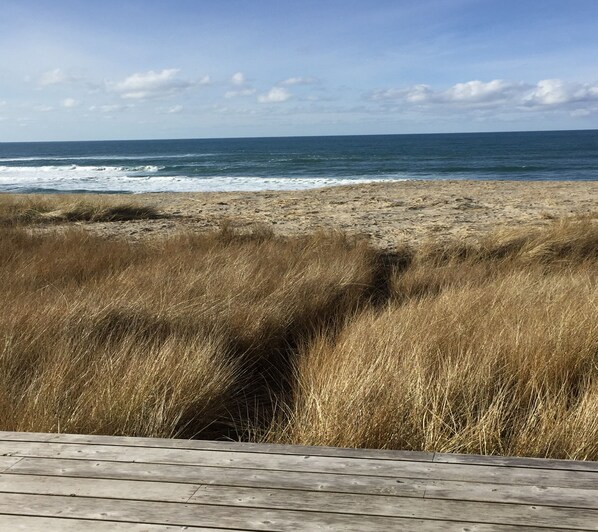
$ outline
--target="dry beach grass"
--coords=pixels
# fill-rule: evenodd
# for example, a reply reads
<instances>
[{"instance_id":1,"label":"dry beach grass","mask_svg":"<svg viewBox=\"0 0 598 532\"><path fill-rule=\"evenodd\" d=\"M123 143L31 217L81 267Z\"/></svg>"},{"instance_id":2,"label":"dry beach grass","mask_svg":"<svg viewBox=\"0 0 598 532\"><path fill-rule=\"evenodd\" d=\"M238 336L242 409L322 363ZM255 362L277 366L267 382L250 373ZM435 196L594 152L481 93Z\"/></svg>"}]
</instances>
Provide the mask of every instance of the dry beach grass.
<instances>
[{"instance_id":1,"label":"dry beach grass","mask_svg":"<svg viewBox=\"0 0 598 532\"><path fill-rule=\"evenodd\" d=\"M161 218L159 213L154 207L134 202L124 202L120 199L109 196L100 197L86 196L67 196L9 195L5 194L1 196L0 207L0 226L10 226L26 224L58 224L68 222L106 222L140 220L147 220Z\"/></svg>"},{"instance_id":2,"label":"dry beach grass","mask_svg":"<svg viewBox=\"0 0 598 532\"><path fill-rule=\"evenodd\" d=\"M517 455L598 459L598 225L589 219L532 233L520 232L501 238L495 236L474 249L459 246L415 251L409 266L391 274L391 297L382 308L366 310L349 319L338 337L319 336L297 357L295 395L284 422L274 424L270 437L283 442Z\"/></svg>"},{"instance_id":3,"label":"dry beach grass","mask_svg":"<svg viewBox=\"0 0 598 532\"><path fill-rule=\"evenodd\" d=\"M319 234L285 242L265 234L236 235L225 229L213 235L183 235L147 245L108 240L79 231L34 234L13 227L0 229L2 252L0 260L1 349L0 360L0 426L5 430L28 430L164 436L206 434L213 436L232 430L238 415L256 415L269 396L268 383L278 382L291 344L308 335L310 330L357 306L372 281L371 254L365 245L336 235Z\"/></svg>"},{"instance_id":4,"label":"dry beach grass","mask_svg":"<svg viewBox=\"0 0 598 532\"><path fill-rule=\"evenodd\" d=\"M109 238L67 221L72 198L37 198L49 203L34 212L63 212L60 222L24 212L16 203L25 200L0 197L0 306L0 429L162 436L226 437L279 442L598 459L598 220L592 216L543 221L542 226L478 234L477 238L395 243L391 251L372 246L364 239L329 231L286 236L259 225L241 229L225 224L217 231L192 231L185 225L173 235L148 239ZM138 210L146 204L115 196L103 204L103 216L132 211L137 220L169 215L160 209Z\"/></svg>"}]
</instances>

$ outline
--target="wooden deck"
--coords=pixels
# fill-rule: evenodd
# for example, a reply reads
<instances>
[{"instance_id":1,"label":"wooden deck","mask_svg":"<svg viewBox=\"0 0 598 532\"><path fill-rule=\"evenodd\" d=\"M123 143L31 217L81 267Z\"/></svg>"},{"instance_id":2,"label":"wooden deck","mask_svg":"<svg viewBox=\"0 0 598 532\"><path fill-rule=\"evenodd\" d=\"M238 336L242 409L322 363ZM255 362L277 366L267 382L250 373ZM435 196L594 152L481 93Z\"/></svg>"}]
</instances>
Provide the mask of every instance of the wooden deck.
<instances>
[{"instance_id":1,"label":"wooden deck","mask_svg":"<svg viewBox=\"0 0 598 532\"><path fill-rule=\"evenodd\" d=\"M598 530L598 462L585 462L390 451L363 450L137 438L0 432L0 530L57 530L64 531L129 530L308 530L371 531L412 530L421 531Z\"/></svg>"}]
</instances>

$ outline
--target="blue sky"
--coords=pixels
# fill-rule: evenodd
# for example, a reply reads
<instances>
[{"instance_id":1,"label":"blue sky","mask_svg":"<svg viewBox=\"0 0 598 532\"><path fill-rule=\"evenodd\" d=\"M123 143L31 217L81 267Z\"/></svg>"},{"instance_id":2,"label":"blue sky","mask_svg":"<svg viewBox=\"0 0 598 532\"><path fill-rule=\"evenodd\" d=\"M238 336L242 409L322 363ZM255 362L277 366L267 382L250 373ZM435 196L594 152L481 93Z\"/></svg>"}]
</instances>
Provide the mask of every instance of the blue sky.
<instances>
[{"instance_id":1,"label":"blue sky","mask_svg":"<svg viewBox=\"0 0 598 532\"><path fill-rule=\"evenodd\" d=\"M61 1L3 0L0 6L0 141L265 136L294 135L406 133L598 128L598 1L594 0L506 0L332 1L148 0Z\"/></svg>"}]
</instances>

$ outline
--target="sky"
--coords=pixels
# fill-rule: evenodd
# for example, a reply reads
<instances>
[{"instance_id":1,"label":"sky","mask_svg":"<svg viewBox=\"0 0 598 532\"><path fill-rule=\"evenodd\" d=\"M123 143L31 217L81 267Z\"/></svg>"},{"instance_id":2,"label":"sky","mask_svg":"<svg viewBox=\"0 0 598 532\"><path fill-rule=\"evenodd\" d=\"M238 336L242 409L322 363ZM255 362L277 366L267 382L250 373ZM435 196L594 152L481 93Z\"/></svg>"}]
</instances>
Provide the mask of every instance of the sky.
<instances>
[{"instance_id":1,"label":"sky","mask_svg":"<svg viewBox=\"0 0 598 532\"><path fill-rule=\"evenodd\" d=\"M102 0L0 0L0 142L19 141L284 136L578 129L598 129L598 0L299 0Z\"/></svg>"}]
</instances>

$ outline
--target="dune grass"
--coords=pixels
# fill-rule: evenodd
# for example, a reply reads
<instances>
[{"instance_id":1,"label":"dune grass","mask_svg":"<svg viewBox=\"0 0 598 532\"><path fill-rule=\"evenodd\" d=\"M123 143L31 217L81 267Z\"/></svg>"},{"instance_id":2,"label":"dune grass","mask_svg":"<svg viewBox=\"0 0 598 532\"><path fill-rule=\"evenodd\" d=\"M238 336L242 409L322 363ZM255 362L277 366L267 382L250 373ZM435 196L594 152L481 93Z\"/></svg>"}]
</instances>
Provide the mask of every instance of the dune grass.
<instances>
[{"instance_id":1,"label":"dune grass","mask_svg":"<svg viewBox=\"0 0 598 532\"><path fill-rule=\"evenodd\" d=\"M62 195L47 196L25 195L11 195L5 194L0 196L0 226L20 226L34 224L51 224L80 221L96 222L113 221L124 221L159 218L164 216L158 210L151 206L141 204L134 201L124 202L119 198L113 198L106 196L101 198L82 195Z\"/></svg>"},{"instance_id":2,"label":"dune grass","mask_svg":"<svg viewBox=\"0 0 598 532\"><path fill-rule=\"evenodd\" d=\"M266 230L241 235L229 227L213 233L192 234L135 243L101 238L75 229L39 233L14 223L0 229L0 429L154 436L225 437L275 442L598 459L598 223L594 218L553 223L548 228L491 235L474 244L430 242L389 255L373 249L366 242L336 233L318 233L304 237L282 238Z\"/></svg>"},{"instance_id":3,"label":"dune grass","mask_svg":"<svg viewBox=\"0 0 598 532\"><path fill-rule=\"evenodd\" d=\"M589 219L555 224L547 229L496 234L468 247L457 243L429 245L401 252L402 267L390 273L389 300L380 308L365 309L347 318L344 327L338 336L323 334L305 345L296 360L294 396L262 436L267 441L290 443L584 459L598 459L598 253L598 224Z\"/></svg>"},{"instance_id":4,"label":"dune grass","mask_svg":"<svg viewBox=\"0 0 598 532\"><path fill-rule=\"evenodd\" d=\"M320 234L286 241L267 234L236 235L229 229L206 235L187 234L153 243L133 244L120 240L110 241L78 231L37 234L18 228L0 228L0 285L4 287L0 295L0 427L5 430L28 430L164 436L205 434L214 437L233 432L239 414L257 416L266 409L271 387L282 379L292 345L320 325L357 306L372 282L371 253L366 245L338 235Z\"/></svg>"}]
</instances>

